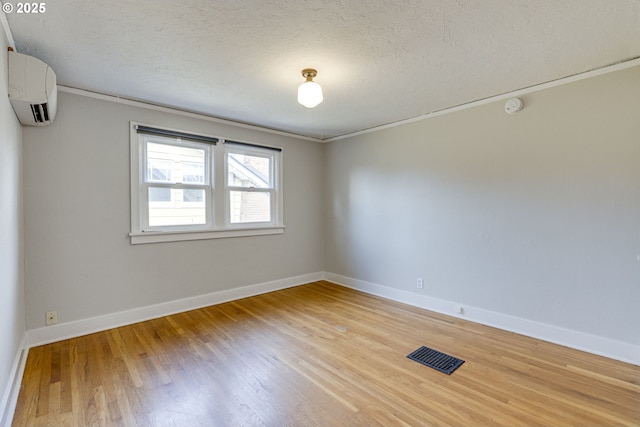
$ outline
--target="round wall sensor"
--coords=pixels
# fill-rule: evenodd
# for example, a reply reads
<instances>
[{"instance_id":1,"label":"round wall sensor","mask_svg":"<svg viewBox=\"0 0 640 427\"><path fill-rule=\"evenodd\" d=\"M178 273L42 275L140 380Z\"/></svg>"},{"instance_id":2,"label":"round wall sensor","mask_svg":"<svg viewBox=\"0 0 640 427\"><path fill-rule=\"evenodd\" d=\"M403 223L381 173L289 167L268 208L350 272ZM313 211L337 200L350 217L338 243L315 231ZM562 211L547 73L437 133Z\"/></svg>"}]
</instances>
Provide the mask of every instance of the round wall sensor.
<instances>
[{"instance_id":1,"label":"round wall sensor","mask_svg":"<svg viewBox=\"0 0 640 427\"><path fill-rule=\"evenodd\" d=\"M513 114L519 111L523 108L523 101L519 98L512 98L508 100L507 100L505 104L505 109L506 113L511 114Z\"/></svg>"}]
</instances>

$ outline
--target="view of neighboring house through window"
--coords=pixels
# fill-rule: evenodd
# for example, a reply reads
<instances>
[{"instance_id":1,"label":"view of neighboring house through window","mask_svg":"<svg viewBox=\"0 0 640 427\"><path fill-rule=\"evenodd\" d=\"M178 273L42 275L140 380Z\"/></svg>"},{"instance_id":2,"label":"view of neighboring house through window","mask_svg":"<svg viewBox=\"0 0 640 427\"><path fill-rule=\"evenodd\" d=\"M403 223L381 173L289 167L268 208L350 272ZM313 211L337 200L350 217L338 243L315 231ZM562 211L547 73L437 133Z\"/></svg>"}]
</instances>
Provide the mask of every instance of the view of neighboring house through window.
<instances>
[{"instance_id":1,"label":"view of neighboring house through window","mask_svg":"<svg viewBox=\"0 0 640 427\"><path fill-rule=\"evenodd\" d=\"M209 147L204 144L194 143L182 143L178 145L168 143L146 142L146 173L145 185L148 189L148 223L149 227L164 226L199 225L207 223L206 206L208 189L206 184L205 167L207 154Z\"/></svg>"},{"instance_id":2,"label":"view of neighboring house through window","mask_svg":"<svg viewBox=\"0 0 640 427\"><path fill-rule=\"evenodd\" d=\"M273 154L264 153L233 147L228 149L226 162L227 166L227 187L229 195L229 219L231 223L264 222L271 221L272 194L274 189L273 170Z\"/></svg>"}]
</instances>

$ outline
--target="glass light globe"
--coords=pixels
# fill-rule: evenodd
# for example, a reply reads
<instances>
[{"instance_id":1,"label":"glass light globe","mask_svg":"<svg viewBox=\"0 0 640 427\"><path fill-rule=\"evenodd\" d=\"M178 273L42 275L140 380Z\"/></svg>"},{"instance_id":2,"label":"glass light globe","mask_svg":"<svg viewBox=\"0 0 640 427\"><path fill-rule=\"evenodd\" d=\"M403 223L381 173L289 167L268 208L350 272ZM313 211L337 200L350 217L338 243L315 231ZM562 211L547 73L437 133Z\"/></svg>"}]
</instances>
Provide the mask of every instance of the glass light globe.
<instances>
[{"instance_id":1,"label":"glass light globe","mask_svg":"<svg viewBox=\"0 0 640 427\"><path fill-rule=\"evenodd\" d=\"M312 81L306 81L299 86L298 91L298 102L304 106L308 108L314 108L323 101L322 89L320 85Z\"/></svg>"}]
</instances>

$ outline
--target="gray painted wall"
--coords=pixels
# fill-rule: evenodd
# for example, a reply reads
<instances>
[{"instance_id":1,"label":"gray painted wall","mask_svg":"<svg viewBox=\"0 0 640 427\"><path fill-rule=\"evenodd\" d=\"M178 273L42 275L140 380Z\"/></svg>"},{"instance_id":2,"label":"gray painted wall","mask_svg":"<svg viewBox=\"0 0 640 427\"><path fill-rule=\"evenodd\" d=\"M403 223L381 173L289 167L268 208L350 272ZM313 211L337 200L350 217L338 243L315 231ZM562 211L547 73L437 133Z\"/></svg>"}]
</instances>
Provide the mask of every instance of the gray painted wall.
<instances>
[{"instance_id":1,"label":"gray painted wall","mask_svg":"<svg viewBox=\"0 0 640 427\"><path fill-rule=\"evenodd\" d=\"M314 142L101 100L59 92L58 116L51 127L24 129L25 185L25 233L27 329L44 327L44 312L57 309L59 323L67 322L258 283L323 271L323 146ZM283 147L284 179L284 221L286 229L283 235L247 237L140 245L130 245L129 120Z\"/></svg>"},{"instance_id":2,"label":"gray painted wall","mask_svg":"<svg viewBox=\"0 0 640 427\"><path fill-rule=\"evenodd\" d=\"M525 95L525 109L516 115L506 115L501 101L422 121L330 143L327 147L325 271L335 274L620 341L640 345L640 260L640 67L636 67ZM416 277L424 277L425 289L417 290Z\"/></svg>"},{"instance_id":3,"label":"gray painted wall","mask_svg":"<svg viewBox=\"0 0 640 427\"><path fill-rule=\"evenodd\" d=\"M640 337L633 325L640 324L640 315L636 307L640 295L640 149L637 113L640 109L640 66L525 95L525 110L515 115L505 115L502 101L327 144L323 144L60 92L58 117L52 127L24 129L24 187L27 330L42 327L46 310L56 310L62 323L208 293L320 271L327 272L637 345ZM129 241L129 120L284 146L285 235L130 246ZM416 277L424 277L425 289L416 290Z\"/></svg>"},{"instance_id":4,"label":"gray painted wall","mask_svg":"<svg viewBox=\"0 0 640 427\"><path fill-rule=\"evenodd\" d=\"M7 54L0 54L0 326L0 400L0 423L12 381L11 372L16 358L22 350L20 346L25 332L24 264L23 248L22 157L22 134L21 127L9 102L7 89L8 77ZM8 44L4 31L0 30L0 46L7 46Z\"/></svg>"}]
</instances>

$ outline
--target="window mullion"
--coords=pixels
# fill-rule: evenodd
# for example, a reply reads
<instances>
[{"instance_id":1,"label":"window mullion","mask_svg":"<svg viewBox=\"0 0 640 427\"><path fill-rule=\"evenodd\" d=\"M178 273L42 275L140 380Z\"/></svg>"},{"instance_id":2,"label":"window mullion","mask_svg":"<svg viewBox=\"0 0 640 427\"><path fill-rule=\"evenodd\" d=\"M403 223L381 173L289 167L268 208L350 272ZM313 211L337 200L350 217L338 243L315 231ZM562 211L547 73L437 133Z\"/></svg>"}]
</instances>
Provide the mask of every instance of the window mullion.
<instances>
[{"instance_id":1,"label":"window mullion","mask_svg":"<svg viewBox=\"0 0 640 427\"><path fill-rule=\"evenodd\" d=\"M212 185L213 219L213 224L215 228L223 228L227 222L227 200L225 188L226 184L226 170L224 156L224 145L217 145L213 147L212 154L212 161L211 163L213 167L212 176Z\"/></svg>"}]
</instances>

